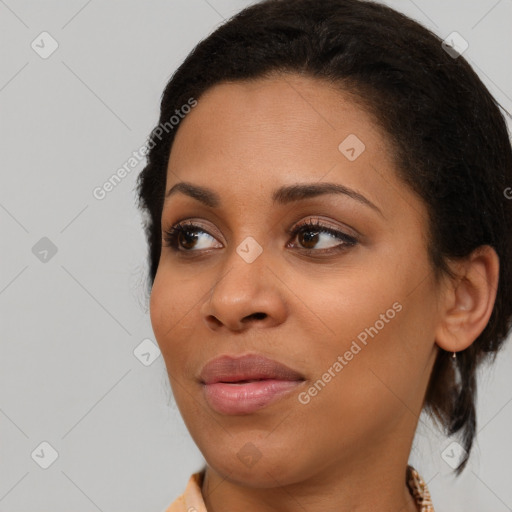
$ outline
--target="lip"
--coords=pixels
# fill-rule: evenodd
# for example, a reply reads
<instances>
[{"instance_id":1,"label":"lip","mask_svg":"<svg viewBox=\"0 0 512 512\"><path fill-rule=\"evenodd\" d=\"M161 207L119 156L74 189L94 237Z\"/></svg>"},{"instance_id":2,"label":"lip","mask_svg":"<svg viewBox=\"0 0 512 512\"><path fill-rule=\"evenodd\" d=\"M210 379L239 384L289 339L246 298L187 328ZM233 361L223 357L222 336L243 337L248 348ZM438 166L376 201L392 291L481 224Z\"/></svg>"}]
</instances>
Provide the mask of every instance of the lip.
<instances>
[{"instance_id":1,"label":"lip","mask_svg":"<svg viewBox=\"0 0 512 512\"><path fill-rule=\"evenodd\" d=\"M201 371L200 378L203 388L204 397L212 409L223 414L250 414L272 403L286 395L303 383L305 379L300 373L281 363L258 354L249 354L242 356L223 355L208 362Z\"/></svg>"}]
</instances>

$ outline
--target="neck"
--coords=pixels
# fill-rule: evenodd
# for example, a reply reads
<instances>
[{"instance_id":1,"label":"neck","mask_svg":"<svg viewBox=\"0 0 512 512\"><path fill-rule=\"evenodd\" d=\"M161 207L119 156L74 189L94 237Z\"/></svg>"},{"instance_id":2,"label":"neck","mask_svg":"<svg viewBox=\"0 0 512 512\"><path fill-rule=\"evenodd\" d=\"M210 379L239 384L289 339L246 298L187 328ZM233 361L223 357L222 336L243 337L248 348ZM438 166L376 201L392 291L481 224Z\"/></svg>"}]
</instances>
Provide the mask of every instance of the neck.
<instances>
[{"instance_id":1,"label":"neck","mask_svg":"<svg viewBox=\"0 0 512 512\"><path fill-rule=\"evenodd\" d=\"M417 512L417 507L405 481L406 476L407 458L401 457L399 462L382 459L382 463L376 462L374 452L371 458L363 457L337 468L327 467L306 479L284 483L280 481L280 475L272 475L267 486L255 488L251 484L238 481L236 470L227 475L222 475L207 465L202 485L202 493L208 512L222 512L226 510L243 510L247 512L294 512L301 509L310 512L372 512L376 510L380 512Z\"/></svg>"}]
</instances>

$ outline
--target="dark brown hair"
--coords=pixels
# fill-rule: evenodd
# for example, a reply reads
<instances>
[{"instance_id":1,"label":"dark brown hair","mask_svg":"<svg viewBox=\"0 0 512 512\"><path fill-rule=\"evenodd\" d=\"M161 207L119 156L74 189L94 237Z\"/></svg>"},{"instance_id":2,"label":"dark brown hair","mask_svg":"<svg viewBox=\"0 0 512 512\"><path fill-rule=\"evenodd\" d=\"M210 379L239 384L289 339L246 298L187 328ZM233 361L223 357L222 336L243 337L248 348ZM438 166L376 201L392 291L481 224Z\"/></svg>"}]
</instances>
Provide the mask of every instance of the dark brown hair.
<instances>
[{"instance_id":1,"label":"dark brown hair","mask_svg":"<svg viewBox=\"0 0 512 512\"><path fill-rule=\"evenodd\" d=\"M488 324L471 346L458 353L454 365L450 353L439 350L426 393L424 407L441 424L448 435L458 434L467 453L455 471L458 476L466 464L476 431L476 369L484 359L494 359L509 331L512 313L511 279L512 243L512 204L504 192L512 183L512 151L505 121L499 105L464 58L451 55L443 48L441 39L418 23L384 5L362 0L265 0L242 10L198 44L172 76L162 95L159 123L149 137L147 164L138 178L139 206L145 215L144 223L149 247L149 289L154 281L161 250L161 217L166 180L167 163L177 128L167 129L164 137L161 126L194 97L197 101L208 88L225 81L254 80L282 72L291 72L329 81L355 97L385 130L394 152L398 175L427 205L429 213L429 256L436 279L446 275L453 277L447 264L448 259L464 258L481 245L492 245L500 259L499 283L494 308Z\"/></svg>"}]
</instances>

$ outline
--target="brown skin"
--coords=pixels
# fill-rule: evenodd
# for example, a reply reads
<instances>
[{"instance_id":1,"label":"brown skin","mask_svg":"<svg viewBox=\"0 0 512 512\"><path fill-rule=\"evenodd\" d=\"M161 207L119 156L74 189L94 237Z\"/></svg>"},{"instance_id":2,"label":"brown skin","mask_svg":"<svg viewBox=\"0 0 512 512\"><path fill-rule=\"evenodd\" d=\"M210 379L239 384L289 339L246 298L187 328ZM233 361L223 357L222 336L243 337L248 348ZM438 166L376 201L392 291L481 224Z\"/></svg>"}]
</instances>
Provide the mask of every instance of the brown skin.
<instances>
[{"instance_id":1,"label":"brown skin","mask_svg":"<svg viewBox=\"0 0 512 512\"><path fill-rule=\"evenodd\" d=\"M417 510L404 482L406 466L428 382L438 350L459 351L470 345L484 328L492 312L498 276L498 259L493 249L484 247L472 257L453 266L466 279L435 282L426 247L427 217L425 204L399 180L385 133L350 96L321 81L289 74L255 81L219 84L206 92L180 125L170 154L166 191L181 180L215 189L222 201L220 208L210 208L179 192L169 198L163 207L162 224L164 231L184 218L200 225L199 249L182 237L180 250L203 254L195 259L163 247L149 307L152 325L166 364L175 399L191 435L208 463L202 491L208 510L358 512L408 512ZM250 415L223 415L211 409L203 396L199 374L205 363L221 354L261 353L302 373L306 380L298 390ZM272 204L271 193L281 185L334 181L354 189L376 204L383 214L344 195L329 194L282 206ZM310 388L357 339L358 334L373 325L397 301L403 308L378 332L308 404L299 403L298 394ZM300 234L291 239L285 230L310 219L360 238L357 245L323 256L320 251L344 243L323 233L313 243ZM356 134L367 148L355 161L349 161L337 147L350 134ZM250 235L264 250L250 265L235 250ZM255 445L262 456L249 468L236 455L248 443Z\"/></svg>"}]
</instances>

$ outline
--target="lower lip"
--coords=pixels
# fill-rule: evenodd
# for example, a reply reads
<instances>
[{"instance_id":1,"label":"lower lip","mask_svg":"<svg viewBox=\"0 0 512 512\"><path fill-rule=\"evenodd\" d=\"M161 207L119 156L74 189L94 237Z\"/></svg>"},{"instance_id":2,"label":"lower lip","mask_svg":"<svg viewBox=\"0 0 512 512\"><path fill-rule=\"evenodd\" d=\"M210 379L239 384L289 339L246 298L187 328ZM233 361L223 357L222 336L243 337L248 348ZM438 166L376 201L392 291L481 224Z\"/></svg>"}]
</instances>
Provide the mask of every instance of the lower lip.
<instances>
[{"instance_id":1,"label":"lower lip","mask_svg":"<svg viewBox=\"0 0 512 512\"><path fill-rule=\"evenodd\" d=\"M211 407L218 412L225 414L250 414L270 404L298 387L304 381L289 381L268 379L252 382L239 384L235 383L228 383L220 382L204 385L204 396Z\"/></svg>"}]
</instances>

